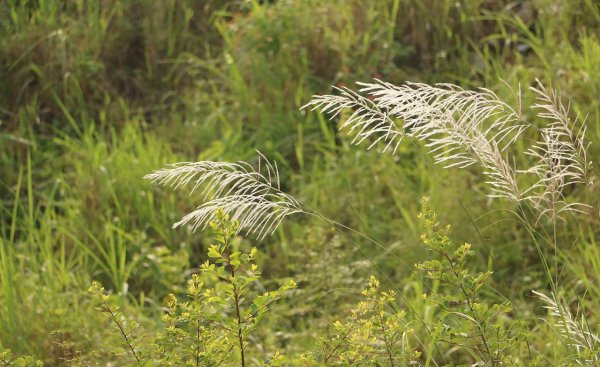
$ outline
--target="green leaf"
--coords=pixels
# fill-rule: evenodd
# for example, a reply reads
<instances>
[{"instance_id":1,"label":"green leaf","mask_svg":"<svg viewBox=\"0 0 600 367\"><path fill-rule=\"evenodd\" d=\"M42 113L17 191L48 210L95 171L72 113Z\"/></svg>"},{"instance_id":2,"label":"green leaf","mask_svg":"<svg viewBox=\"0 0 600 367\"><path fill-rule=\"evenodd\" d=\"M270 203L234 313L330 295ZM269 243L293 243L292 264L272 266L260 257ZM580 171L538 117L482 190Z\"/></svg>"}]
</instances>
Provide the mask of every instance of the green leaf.
<instances>
[{"instance_id":1,"label":"green leaf","mask_svg":"<svg viewBox=\"0 0 600 367\"><path fill-rule=\"evenodd\" d=\"M262 307L268 300L268 297L264 296L258 296L253 300L253 304L258 308Z\"/></svg>"},{"instance_id":2,"label":"green leaf","mask_svg":"<svg viewBox=\"0 0 600 367\"><path fill-rule=\"evenodd\" d=\"M216 245L211 245L208 250L208 257L213 258L218 258L222 257L222 255L218 246Z\"/></svg>"}]
</instances>

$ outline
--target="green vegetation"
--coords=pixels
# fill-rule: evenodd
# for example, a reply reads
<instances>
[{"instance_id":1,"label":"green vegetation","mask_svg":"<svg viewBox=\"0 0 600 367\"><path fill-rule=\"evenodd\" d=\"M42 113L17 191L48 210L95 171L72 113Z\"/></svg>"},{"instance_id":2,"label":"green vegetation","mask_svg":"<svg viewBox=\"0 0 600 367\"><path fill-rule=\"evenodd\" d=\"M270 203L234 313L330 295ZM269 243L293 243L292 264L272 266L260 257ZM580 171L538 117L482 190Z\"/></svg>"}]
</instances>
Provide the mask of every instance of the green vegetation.
<instances>
[{"instance_id":1,"label":"green vegetation","mask_svg":"<svg viewBox=\"0 0 600 367\"><path fill-rule=\"evenodd\" d=\"M269 310L270 305L277 300L287 291L296 287L293 280L288 281L276 290L265 292L253 298L249 305L245 305L249 287L260 279L258 267L254 262L258 250L254 247L247 252L237 251L232 243L238 224L230 221L228 215L220 209L210 227L215 231L217 244L209 246L208 256L213 262L208 260L200 266L200 274L194 274L188 282L187 293L189 301L181 303L173 293L166 298L166 311L162 319L166 326L154 336L137 336L139 324L130 321L123 315L98 283L93 283L90 291L101 305L97 309L105 314L116 327L117 333L124 343L133 363L140 365L191 365L200 366L230 364L246 365L247 355L247 340L259 321Z\"/></svg>"},{"instance_id":2,"label":"green vegetation","mask_svg":"<svg viewBox=\"0 0 600 367\"><path fill-rule=\"evenodd\" d=\"M510 366L598 365L600 352L600 276L598 174L600 124L600 5L594 0L459 1L441 0L275 0L182 0L34 1L0 0L0 366L190 365L355 366L455 365ZM447 169L435 163L447 156L429 154L425 136L407 137L395 152L382 152L387 144L354 146L356 134L337 129L352 119L352 110L343 110L334 118L321 110L300 109L315 95L339 94L331 86L356 90L355 81L374 83L374 78L400 86L406 81L456 84L469 91L485 86L532 126L510 145L510 165L530 168L532 143L554 132L533 105L571 105L564 118L587 123L585 152L592 163L582 185L571 174L560 190L536 192L537 203L490 197L489 175L483 164ZM150 183L142 177L173 162L210 162L248 161L273 196L294 204L280 213L287 217L270 236L237 231L251 223L213 208L199 225L213 221L212 231L191 231L191 226L169 227L217 194L199 189L188 195ZM520 189L551 180L537 171L525 173ZM578 202L589 205L582 214L554 210ZM581 160L562 155L558 162ZM413 118L408 110L399 124Z\"/></svg>"}]
</instances>

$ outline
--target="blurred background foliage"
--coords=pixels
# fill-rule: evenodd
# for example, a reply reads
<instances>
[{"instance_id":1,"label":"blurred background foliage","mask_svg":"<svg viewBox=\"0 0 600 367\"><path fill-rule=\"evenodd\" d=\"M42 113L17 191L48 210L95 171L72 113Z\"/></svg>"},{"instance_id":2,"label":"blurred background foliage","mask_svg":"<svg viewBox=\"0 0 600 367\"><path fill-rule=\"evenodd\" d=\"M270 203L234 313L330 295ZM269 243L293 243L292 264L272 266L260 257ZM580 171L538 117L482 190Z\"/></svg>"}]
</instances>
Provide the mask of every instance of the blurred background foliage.
<instances>
[{"instance_id":1,"label":"blurred background foliage","mask_svg":"<svg viewBox=\"0 0 600 367\"><path fill-rule=\"evenodd\" d=\"M203 260L207 236L184 229L171 230L169 226L199 203L191 197L152 187L140 177L170 162L201 160L256 160L257 149L279 164L285 189L327 215L374 237L384 246L380 249L357 237L349 240L304 217L285 223L273 238L258 242L246 238L260 249L266 283L292 275L300 285L295 295L279 306L262 331L264 338L252 341L265 353L275 348L299 351L317 335L327 335L329 322L343 314L365 284L368 274L379 274L362 250L419 306L423 283L412 275L412 265L427 255L419 243L416 219L419 198L427 194L444 222L453 223L455 239L472 241L484 268L493 260L497 287L518 302L528 302L530 289L544 287L535 251L501 202L490 201L476 169L456 171L437 168L417 143L406 143L395 156L351 147L335 126L319 113L298 110L313 94L331 93L331 87L377 78L400 85L403 81L452 82L467 88L488 87L512 104L516 98L501 80L514 88L522 86L524 106L534 101L528 88L536 78L560 90L574 112L588 117L591 157L598 157L600 136L600 6L596 0L387 0L375 1L353 0L98 0L0 0L0 333L0 345L21 353L32 353L52 366L95 349L101 359L110 346L102 342L103 321L94 313L86 291L92 279L99 280L121 298L122 306L143 324L156 323L162 300L170 292L183 292L187 276ZM595 206L593 215L578 218L561 231L567 288L600 296L598 190L596 185L590 193L574 193ZM524 313L536 313L531 305Z\"/></svg>"}]
</instances>

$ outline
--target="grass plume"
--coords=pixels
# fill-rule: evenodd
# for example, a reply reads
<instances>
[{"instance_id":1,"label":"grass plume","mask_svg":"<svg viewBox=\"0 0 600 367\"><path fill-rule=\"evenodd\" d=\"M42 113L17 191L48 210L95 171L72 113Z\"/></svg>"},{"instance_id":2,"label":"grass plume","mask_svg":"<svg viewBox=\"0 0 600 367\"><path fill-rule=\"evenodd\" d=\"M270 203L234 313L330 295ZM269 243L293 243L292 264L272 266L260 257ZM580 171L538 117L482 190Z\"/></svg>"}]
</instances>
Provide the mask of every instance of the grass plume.
<instances>
[{"instance_id":1,"label":"grass plume","mask_svg":"<svg viewBox=\"0 0 600 367\"><path fill-rule=\"evenodd\" d=\"M507 198L518 204L523 201L534 203L541 216L551 213L555 214L566 211L581 211L587 205L578 203L567 203L563 189L569 185L588 182L587 176L591 167L586 151L588 146L585 140L585 121L571 120L568 107L563 105L557 92L547 89L538 80L538 88L531 88L538 95L538 103L530 107L538 112L539 117L547 121L547 125L540 129L541 140L528 149L528 155L536 161L531 169L519 170L512 163L516 160L509 148L532 124L523 119L520 88L517 94L518 105L515 109L501 100L493 91L483 88L473 91L466 90L453 84L441 84L431 85L409 82L399 86L376 79L373 83L357 83L360 87L357 92L347 88L335 88L341 95L316 95L303 108L318 109L335 117L348 107L354 111L340 127L354 136L352 144L359 144L368 139L372 140L369 149L381 141L385 142L384 152L392 146L394 154L404 137L408 137L423 141L436 163L446 168L463 168L476 164L480 166L490 189L489 197ZM537 174L538 180L532 185L523 188L519 174Z\"/></svg>"},{"instance_id":2,"label":"grass plume","mask_svg":"<svg viewBox=\"0 0 600 367\"><path fill-rule=\"evenodd\" d=\"M550 315L557 319L556 323L552 324L546 320L544 320L558 329L560 336L566 340L566 344L574 348L578 354L577 363L583 365L597 365L600 361L600 354L598 354L600 346L600 337L596 334L590 331L588 324L585 317L581 314L581 320L577 321L566 304L558 299L558 297L553 293L549 296L543 293L534 290L532 293L545 303L544 307L549 311Z\"/></svg>"},{"instance_id":3,"label":"grass plume","mask_svg":"<svg viewBox=\"0 0 600 367\"><path fill-rule=\"evenodd\" d=\"M272 164L259 152L259 162L257 170L246 162L231 163L207 161L178 163L146 175L145 178L153 182L176 189L191 185L190 193L200 189L204 202L197 209L186 215L172 227L179 227L190 223L193 229L204 229L213 220L217 209L221 208L232 216L232 219L239 222L239 229L247 232L256 234L261 239L274 232L283 219L292 214L304 212L300 203L292 196L280 190L280 181L279 172L276 164Z\"/></svg>"}]
</instances>

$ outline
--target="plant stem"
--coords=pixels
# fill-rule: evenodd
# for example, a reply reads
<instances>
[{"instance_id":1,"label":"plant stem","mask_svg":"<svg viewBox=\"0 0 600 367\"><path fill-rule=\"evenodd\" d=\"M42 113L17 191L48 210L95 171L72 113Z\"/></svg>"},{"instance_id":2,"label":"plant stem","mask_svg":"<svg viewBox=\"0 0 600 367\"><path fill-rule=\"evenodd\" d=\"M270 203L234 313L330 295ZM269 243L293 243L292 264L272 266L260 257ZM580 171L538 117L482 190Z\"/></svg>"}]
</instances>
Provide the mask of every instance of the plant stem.
<instances>
[{"instance_id":1,"label":"plant stem","mask_svg":"<svg viewBox=\"0 0 600 367\"><path fill-rule=\"evenodd\" d=\"M243 337L242 328L242 321L239 304L239 296L236 284L235 283L235 270L234 266L230 262L229 266L230 268L231 278L230 282L232 286L235 304L236 308L237 324L238 328L237 331L237 335L240 349L241 365L243 367L245 367L245 357Z\"/></svg>"},{"instance_id":2,"label":"plant stem","mask_svg":"<svg viewBox=\"0 0 600 367\"><path fill-rule=\"evenodd\" d=\"M390 363L390 367L395 367L395 365L391 349L391 344L388 340L385 333L385 321L383 317L384 316L380 316L381 328L381 334L382 332L384 342Z\"/></svg>"},{"instance_id":3,"label":"plant stem","mask_svg":"<svg viewBox=\"0 0 600 367\"><path fill-rule=\"evenodd\" d=\"M354 246L378 271L389 283L401 298L410 310L413 311L415 316L424 327L426 331L431 336L432 332L422 316L417 311L408 299L403 294L392 279L381 268L369 255L342 229L345 229L362 237L379 247L385 250L401 263L409 269L411 273L416 275L418 279L423 280L423 278L410 267L398 256L388 251L387 247L363 233L341 223L330 219L302 203L305 209L307 214L314 216L322 220L333 228L336 232L340 234ZM444 363L445 363L445 358L438 345L434 342L435 349L439 352ZM424 349L427 346L423 345Z\"/></svg>"},{"instance_id":4,"label":"plant stem","mask_svg":"<svg viewBox=\"0 0 600 367\"><path fill-rule=\"evenodd\" d=\"M347 331L342 338L339 339L339 341L334 348L333 347L331 351L324 359L324 363L327 363L341 345L343 340L346 339L353 329L356 324L356 319L350 326L350 327Z\"/></svg>"},{"instance_id":5,"label":"plant stem","mask_svg":"<svg viewBox=\"0 0 600 367\"><path fill-rule=\"evenodd\" d=\"M117 326L126 343L132 354L138 363L141 363L141 361L137 355L134 348L117 317L110 308L111 307L106 307L107 310Z\"/></svg>"},{"instance_id":6,"label":"plant stem","mask_svg":"<svg viewBox=\"0 0 600 367\"><path fill-rule=\"evenodd\" d=\"M485 335L485 329L484 327L485 323L476 322L477 327L479 330L480 337L482 341L487 354L490 359L492 366L496 366L495 360L492 354L488 344L487 339ZM466 290L462 281L457 284L464 296L468 307L472 315L475 316L475 312L471 302L471 298L468 294ZM443 255L449 262L452 271L458 280L460 278L460 274L456 271L453 265L453 261L448 254L444 252Z\"/></svg>"},{"instance_id":7,"label":"plant stem","mask_svg":"<svg viewBox=\"0 0 600 367\"><path fill-rule=\"evenodd\" d=\"M196 350L195 357L196 367L198 367L200 366L199 362L200 348L200 333L201 329L200 320L197 320L197 326L196 330L197 334L196 343Z\"/></svg>"}]
</instances>

